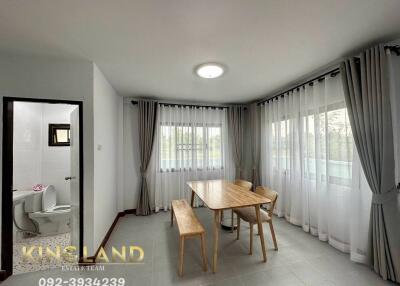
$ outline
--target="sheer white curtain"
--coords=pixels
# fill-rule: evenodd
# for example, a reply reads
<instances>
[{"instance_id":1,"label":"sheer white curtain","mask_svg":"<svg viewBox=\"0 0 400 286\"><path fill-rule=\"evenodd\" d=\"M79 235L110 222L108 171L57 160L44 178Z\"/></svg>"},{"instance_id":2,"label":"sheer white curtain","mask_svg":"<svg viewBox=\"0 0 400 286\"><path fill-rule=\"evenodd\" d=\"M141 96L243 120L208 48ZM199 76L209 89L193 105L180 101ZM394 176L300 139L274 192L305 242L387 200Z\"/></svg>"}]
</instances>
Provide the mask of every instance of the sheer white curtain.
<instances>
[{"instance_id":1,"label":"sheer white curtain","mask_svg":"<svg viewBox=\"0 0 400 286\"><path fill-rule=\"evenodd\" d=\"M190 193L186 184L188 181L197 180L220 179L233 179L235 171L229 146L227 130L227 109L216 108L183 106L168 106L160 103L158 111L158 117L155 145L149 175L150 187L155 210L159 211L161 209L168 210L173 199L185 198L190 199Z\"/></svg>"},{"instance_id":2,"label":"sheer white curtain","mask_svg":"<svg viewBox=\"0 0 400 286\"><path fill-rule=\"evenodd\" d=\"M364 262L366 258L370 201L371 193L363 177L362 171L357 156L353 156L353 141L350 124L348 119L340 77L326 76L323 81L315 81L311 84L285 94L284 96L268 102L261 106L261 165L262 183L277 191L279 195L276 210L278 216L283 216L291 223L302 226L303 230L317 236L343 252L351 252L353 260Z\"/></svg>"}]
</instances>

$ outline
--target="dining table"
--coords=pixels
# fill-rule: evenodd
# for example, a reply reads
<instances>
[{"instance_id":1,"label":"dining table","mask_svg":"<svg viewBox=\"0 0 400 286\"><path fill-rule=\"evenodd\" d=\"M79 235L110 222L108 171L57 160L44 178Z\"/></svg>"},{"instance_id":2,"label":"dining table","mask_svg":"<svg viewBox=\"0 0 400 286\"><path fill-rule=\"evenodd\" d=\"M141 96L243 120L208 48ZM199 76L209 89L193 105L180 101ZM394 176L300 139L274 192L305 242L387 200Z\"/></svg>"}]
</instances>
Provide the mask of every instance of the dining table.
<instances>
[{"instance_id":1,"label":"dining table","mask_svg":"<svg viewBox=\"0 0 400 286\"><path fill-rule=\"evenodd\" d=\"M219 233L221 213L223 210L254 206L257 219L258 230L262 251L263 261L266 262L267 258L263 230L260 212L261 205L270 203L271 200L243 187L236 185L232 182L225 180L204 180L202 181L189 181L187 184L191 192L191 207L193 207L195 195L196 195L208 208L214 212L213 231L213 249L212 270L215 274L217 270L218 250Z\"/></svg>"}]
</instances>

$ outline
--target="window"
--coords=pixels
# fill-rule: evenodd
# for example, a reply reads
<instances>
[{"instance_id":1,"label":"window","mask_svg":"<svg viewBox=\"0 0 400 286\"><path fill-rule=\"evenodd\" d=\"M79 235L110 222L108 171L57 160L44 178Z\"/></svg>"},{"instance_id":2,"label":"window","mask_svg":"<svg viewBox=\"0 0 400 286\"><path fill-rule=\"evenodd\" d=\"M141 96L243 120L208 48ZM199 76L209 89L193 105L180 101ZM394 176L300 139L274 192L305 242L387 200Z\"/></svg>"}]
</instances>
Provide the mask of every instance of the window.
<instances>
[{"instance_id":1,"label":"window","mask_svg":"<svg viewBox=\"0 0 400 286\"><path fill-rule=\"evenodd\" d=\"M272 158L275 170L280 170L284 172L290 171L290 168L296 165L295 153L300 152L299 157L302 162L304 179L316 180L317 176L317 169L320 170L318 176L323 181L328 181L329 184L334 184L346 186L350 186L352 177L353 141L349 119L347 114L347 110L344 106L332 105L325 111L320 110L318 114L306 114L299 116L297 120L293 118L272 123ZM291 127L299 130L299 134L295 134ZM299 151L292 146L299 146Z\"/></svg>"},{"instance_id":2,"label":"window","mask_svg":"<svg viewBox=\"0 0 400 286\"><path fill-rule=\"evenodd\" d=\"M286 170L290 168L290 139L291 141L290 130L291 120L281 120L283 121L276 122L272 124L272 133L273 137L272 150L272 160L274 160L275 164L279 169Z\"/></svg>"},{"instance_id":3,"label":"window","mask_svg":"<svg viewBox=\"0 0 400 286\"><path fill-rule=\"evenodd\" d=\"M70 124L49 124L49 128L48 143L49 146L70 146Z\"/></svg>"},{"instance_id":4,"label":"window","mask_svg":"<svg viewBox=\"0 0 400 286\"><path fill-rule=\"evenodd\" d=\"M327 112L327 142L326 147L329 148L325 152L328 157L328 165L326 169L329 174L329 183L351 186L352 180L353 143L353 139L349 120L346 107L340 109L332 110Z\"/></svg>"},{"instance_id":5,"label":"window","mask_svg":"<svg viewBox=\"0 0 400 286\"><path fill-rule=\"evenodd\" d=\"M180 124L161 124L160 145L159 143L160 153L160 170L168 172L186 170L210 170L223 168L223 159L222 134L221 125L210 125Z\"/></svg>"}]
</instances>

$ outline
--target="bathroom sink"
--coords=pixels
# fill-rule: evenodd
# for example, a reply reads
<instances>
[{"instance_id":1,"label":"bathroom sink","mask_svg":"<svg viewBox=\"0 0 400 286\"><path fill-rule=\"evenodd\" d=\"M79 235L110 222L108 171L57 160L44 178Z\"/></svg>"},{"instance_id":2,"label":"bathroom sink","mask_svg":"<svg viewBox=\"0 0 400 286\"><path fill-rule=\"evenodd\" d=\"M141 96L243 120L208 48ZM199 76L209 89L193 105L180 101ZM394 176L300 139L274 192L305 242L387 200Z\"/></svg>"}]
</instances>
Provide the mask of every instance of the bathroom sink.
<instances>
[{"instance_id":1,"label":"bathroom sink","mask_svg":"<svg viewBox=\"0 0 400 286\"><path fill-rule=\"evenodd\" d=\"M16 190L18 191L13 191L13 203L16 203L35 193L34 191L28 190Z\"/></svg>"}]
</instances>

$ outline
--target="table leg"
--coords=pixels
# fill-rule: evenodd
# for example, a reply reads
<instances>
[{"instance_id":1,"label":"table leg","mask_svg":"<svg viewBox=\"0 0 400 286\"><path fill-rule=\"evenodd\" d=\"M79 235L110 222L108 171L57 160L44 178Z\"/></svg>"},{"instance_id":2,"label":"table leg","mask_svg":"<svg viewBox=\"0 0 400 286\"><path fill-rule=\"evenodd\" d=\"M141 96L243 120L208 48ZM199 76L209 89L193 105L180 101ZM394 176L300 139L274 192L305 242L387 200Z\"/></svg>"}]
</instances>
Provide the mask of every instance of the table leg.
<instances>
[{"instance_id":1,"label":"table leg","mask_svg":"<svg viewBox=\"0 0 400 286\"><path fill-rule=\"evenodd\" d=\"M219 210L215 210L214 213L214 236L213 255L213 262L212 269L213 273L216 273L217 267L218 249L219 230L220 222L220 215L221 211Z\"/></svg>"},{"instance_id":2,"label":"table leg","mask_svg":"<svg viewBox=\"0 0 400 286\"><path fill-rule=\"evenodd\" d=\"M191 205L192 209L194 205L194 201L195 193L196 192L192 191L191 196Z\"/></svg>"},{"instance_id":3,"label":"table leg","mask_svg":"<svg viewBox=\"0 0 400 286\"><path fill-rule=\"evenodd\" d=\"M265 263L267 259L266 254L265 244L263 231L261 219L260 210L260 205L256 205L255 208L257 218L258 230L259 235L261 243L263 256L263 260Z\"/></svg>"}]
</instances>

